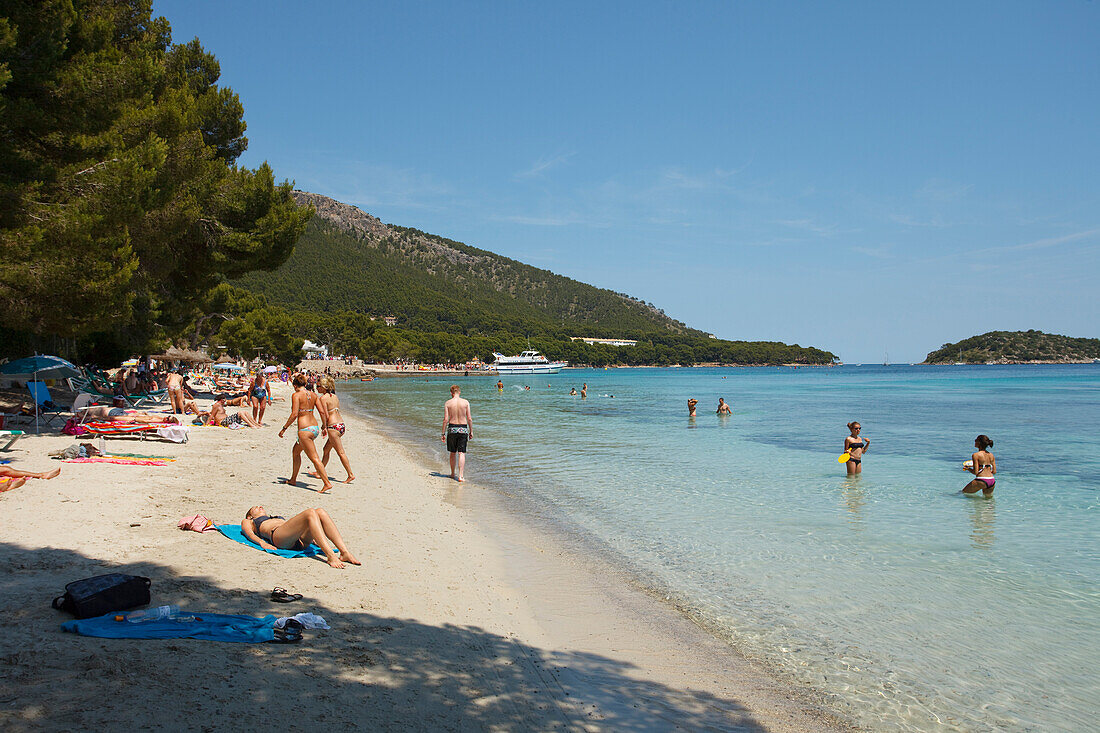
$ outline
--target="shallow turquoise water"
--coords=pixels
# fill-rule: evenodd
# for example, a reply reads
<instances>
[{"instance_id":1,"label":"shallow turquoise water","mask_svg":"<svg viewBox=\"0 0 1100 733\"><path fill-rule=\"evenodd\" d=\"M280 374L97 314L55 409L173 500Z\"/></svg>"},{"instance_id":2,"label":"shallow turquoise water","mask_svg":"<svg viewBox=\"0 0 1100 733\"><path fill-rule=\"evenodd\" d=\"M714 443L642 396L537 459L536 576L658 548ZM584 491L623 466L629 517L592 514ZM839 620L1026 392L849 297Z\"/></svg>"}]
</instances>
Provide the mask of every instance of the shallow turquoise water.
<instances>
[{"instance_id":1,"label":"shallow turquoise water","mask_svg":"<svg viewBox=\"0 0 1100 733\"><path fill-rule=\"evenodd\" d=\"M495 390L495 378L462 378L463 395L472 401L475 427L468 474L502 487L602 544L646 581L697 613L739 648L828 693L857 723L886 730L1092 730L1100 705L1100 365L1077 366L776 368L583 370L554 375L505 377L505 392ZM370 414L399 421L397 431L445 461L438 435L449 382L408 378L351 384L346 393ZM960 470L978 432L992 436L999 472L994 500L958 495L969 475ZM861 477L847 478L837 459L851 419L859 420L872 443ZM712 414L719 395L734 405L732 418ZM687 418L686 399L699 398L699 417ZM567 394L588 382L588 400Z\"/></svg>"}]
</instances>

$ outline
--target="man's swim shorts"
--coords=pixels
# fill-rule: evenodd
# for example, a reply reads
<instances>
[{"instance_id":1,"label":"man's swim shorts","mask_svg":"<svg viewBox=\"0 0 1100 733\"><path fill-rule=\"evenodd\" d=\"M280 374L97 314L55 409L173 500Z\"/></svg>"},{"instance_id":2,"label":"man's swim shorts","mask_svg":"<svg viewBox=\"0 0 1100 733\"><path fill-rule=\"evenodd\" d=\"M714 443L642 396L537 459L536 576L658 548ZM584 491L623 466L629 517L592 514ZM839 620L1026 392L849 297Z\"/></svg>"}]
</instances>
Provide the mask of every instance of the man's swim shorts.
<instances>
[{"instance_id":1,"label":"man's swim shorts","mask_svg":"<svg viewBox=\"0 0 1100 733\"><path fill-rule=\"evenodd\" d=\"M447 435L447 450L452 453L457 452L466 452L469 433L468 425L464 424L448 424Z\"/></svg>"}]
</instances>

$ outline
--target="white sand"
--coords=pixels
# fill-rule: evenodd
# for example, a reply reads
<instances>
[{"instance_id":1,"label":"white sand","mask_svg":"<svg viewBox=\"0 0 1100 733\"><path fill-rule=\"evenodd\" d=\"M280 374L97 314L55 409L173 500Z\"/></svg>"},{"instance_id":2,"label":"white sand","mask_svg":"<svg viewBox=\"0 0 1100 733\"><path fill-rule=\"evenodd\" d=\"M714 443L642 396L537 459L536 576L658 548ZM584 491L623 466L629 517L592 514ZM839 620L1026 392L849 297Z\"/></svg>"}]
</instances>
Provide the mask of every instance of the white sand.
<instances>
[{"instance_id":1,"label":"white sand","mask_svg":"<svg viewBox=\"0 0 1100 733\"><path fill-rule=\"evenodd\" d=\"M776 680L668 608L542 533L500 513L474 518L490 503L470 501L482 488L441 478L406 449L347 411L345 441L358 480L320 496L320 481L303 476L309 488L280 485L276 478L289 474L292 437L277 438L289 403L276 402L264 429L193 428L185 446L156 441L108 440L109 450L178 457L169 467L63 464L63 475L0 495L0 730L125 729L305 729L320 726L377 730L842 730L798 690ZM309 610L326 618L332 630L311 632L297 645L98 639L63 633L58 626L69 617L48 607L67 582L115 570L151 577L154 604L174 603L197 611L285 615ZM318 559L282 559L229 541L220 535L178 531L177 519L201 512L221 523L238 523L253 503L288 517L312 505L326 508L364 565L335 571ZM41 471L59 465L45 454L77 440L56 435L26 438L4 454L19 469ZM298 603L276 604L267 597L276 585L305 595ZM476 447L472 443L471 472L476 473ZM329 465L342 478L335 455Z\"/></svg>"}]
</instances>

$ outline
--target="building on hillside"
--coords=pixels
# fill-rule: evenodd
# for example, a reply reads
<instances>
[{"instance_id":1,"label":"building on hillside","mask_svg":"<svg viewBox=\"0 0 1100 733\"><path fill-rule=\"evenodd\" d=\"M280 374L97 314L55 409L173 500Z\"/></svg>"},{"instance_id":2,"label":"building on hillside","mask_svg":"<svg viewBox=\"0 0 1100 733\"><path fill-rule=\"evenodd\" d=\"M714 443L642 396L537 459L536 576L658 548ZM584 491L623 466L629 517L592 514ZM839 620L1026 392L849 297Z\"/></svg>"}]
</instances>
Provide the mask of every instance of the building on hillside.
<instances>
[{"instance_id":1,"label":"building on hillside","mask_svg":"<svg viewBox=\"0 0 1100 733\"><path fill-rule=\"evenodd\" d=\"M385 325L390 326L395 326L397 323L397 317L390 315L382 317Z\"/></svg>"},{"instance_id":2,"label":"building on hillside","mask_svg":"<svg viewBox=\"0 0 1100 733\"><path fill-rule=\"evenodd\" d=\"M621 339L609 339L585 337L571 337L572 341L580 340L590 345L596 345L596 344L620 347L625 346L636 346L637 340Z\"/></svg>"},{"instance_id":3,"label":"building on hillside","mask_svg":"<svg viewBox=\"0 0 1100 733\"><path fill-rule=\"evenodd\" d=\"M305 340L302 348L305 353L307 358L328 358L328 347Z\"/></svg>"}]
</instances>

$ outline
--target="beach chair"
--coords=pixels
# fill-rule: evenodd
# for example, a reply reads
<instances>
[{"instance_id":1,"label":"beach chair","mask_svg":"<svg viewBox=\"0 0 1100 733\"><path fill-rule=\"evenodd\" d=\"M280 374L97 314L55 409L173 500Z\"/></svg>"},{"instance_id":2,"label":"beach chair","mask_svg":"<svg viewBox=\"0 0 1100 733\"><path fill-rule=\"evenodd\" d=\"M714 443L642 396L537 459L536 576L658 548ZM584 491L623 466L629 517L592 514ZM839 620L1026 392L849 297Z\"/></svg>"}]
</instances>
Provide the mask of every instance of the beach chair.
<instances>
[{"instance_id":1,"label":"beach chair","mask_svg":"<svg viewBox=\"0 0 1100 733\"><path fill-rule=\"evenodd\" d=\"M0 448L0 450L7 450L19 439L25 436L24 431L18 430L0 430L0 442L5 442Z\"/></svg>"},{"instance_id":2,"label":"beach chair","mask_svg":"<svg viewBox=\"0 0 1100 733\"><path fill-rule=\"evenodd\" d=\"M131 437L135 436L142 440L155 436L178 443L188 441L188 427L174 423L150 424L138 424L87 422L82 425L88 434L103 438L118 437Z\"/></svg>"},{"instance_id":3,"label":"beach chair","mask_svg":"<svg viewBox=\"0 0 1100 733\"><path fill-rule=\"evenodd\" d=\"M29 381L27 387L32 397L37 404L39 420L44 421L44 424L48 426L54 421L60 419L65 410L59 406L55 405L53 401L48 388L43 382Z\"/></svg>"}]
</instances>

